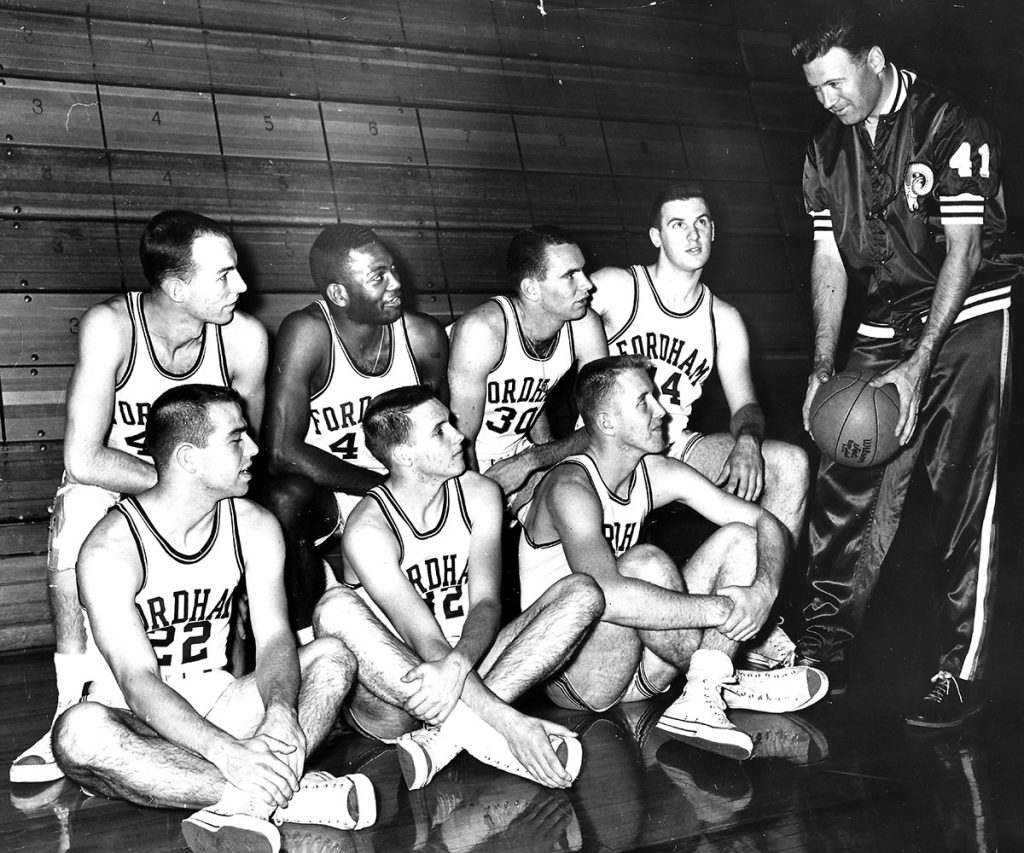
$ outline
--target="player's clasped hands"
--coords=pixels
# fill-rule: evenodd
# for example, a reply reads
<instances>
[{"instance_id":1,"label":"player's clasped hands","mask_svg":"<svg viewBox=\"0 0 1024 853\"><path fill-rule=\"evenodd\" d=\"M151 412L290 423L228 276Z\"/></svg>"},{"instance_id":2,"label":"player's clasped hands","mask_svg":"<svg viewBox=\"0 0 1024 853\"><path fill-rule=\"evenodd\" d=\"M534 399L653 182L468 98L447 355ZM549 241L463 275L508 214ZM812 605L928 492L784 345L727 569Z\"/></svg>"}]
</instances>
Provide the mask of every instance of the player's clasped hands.
<instances>
[{"instance_id":1,"label":"player's clasped hands","mask_svg":"<svg viewBox=\"0 0 1024 853\"><path fill-rule=\"evenodd\" d=\"M448 717L462 693L468 672L467 668L460 666L456 658L450 655L435 661L421 663L407 672L402 681L408 684L418 682L417 688L405 703L405 710L413 716L429 724L438 725Z\"/></svg>"},{"instance_id":2,"label":"player's clasped hands","mask_svg":"<svg viewBox=\"0 0 1024 853\"><path fill-rule=\"evenodd\" d=\"M215 764L230 784L252 796L272 809L286 804L298 789L299 779L288 762L282 757L295 747L266 734L256 734L252 738L237 740L224 747Z\"/></svg>"}]
</instances>

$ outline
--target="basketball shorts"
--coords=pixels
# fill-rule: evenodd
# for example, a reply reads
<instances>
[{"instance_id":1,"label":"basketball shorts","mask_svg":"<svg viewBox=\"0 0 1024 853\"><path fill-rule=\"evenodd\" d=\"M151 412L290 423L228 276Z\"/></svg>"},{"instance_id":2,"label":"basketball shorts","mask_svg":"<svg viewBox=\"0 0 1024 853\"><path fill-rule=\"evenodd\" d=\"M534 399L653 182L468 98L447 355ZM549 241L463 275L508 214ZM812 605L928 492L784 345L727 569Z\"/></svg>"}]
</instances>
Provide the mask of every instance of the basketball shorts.
<instances>
[{"instance_id":1,"label":"basketball shorts","mask_svg":"<svg viewBox=\"0 0 1024 853\"><path fill-rule=\"evenodd\" d=\"M653 698L667 691L671 684L660 690L653 686L646 675L643 658L630 681L616 699L602 707L595 707L588 703L576 690L564 672L549 681L545 686L545 692L552 701L561 708L598 713L603 713L619 704L629 696L633 697L628 701L636 701Z\"/></svg>"},{"instance_id":2,"label":"basketball shorts","mask_svg":"<svg viewBox=\"0 0 1024 853\"><path fill-rule=\"evenodd\" d=\"M192 673L163 676L164 682L182 696L200 716L207 717L227 688L235 679L228 671L219 669ZM100 678L93 682L88 695L88 701L100 703L108 707L126 710L130 709L121 691L111 676Z\"/></svg>"},{"instance_id":3,"label":"basketball shorts","mask_svg":"<svg viewBox=\"0 0 1024 853\"><path fill-rule=\"evenodd\" d=\"M75 568L82 544L95 525L104 518L107 512L120 498L120 494L95 486L73 483L68 483L65 478L55 496L49 528L47 567L49 571L66 571Z\"/></svg>"},{"instance_id":4,"label":"basketball shorts","mask_svg":"<svg viewBox=\"0 0 1024 853\"><path fill-rule=\"evenodd\" d=\"M688 456L699 441L704 438L704 434L696 431L688 430L683 430L676 439L670 443L666 452L667 456L686 462Z\"/></svg>"}]
</instances>

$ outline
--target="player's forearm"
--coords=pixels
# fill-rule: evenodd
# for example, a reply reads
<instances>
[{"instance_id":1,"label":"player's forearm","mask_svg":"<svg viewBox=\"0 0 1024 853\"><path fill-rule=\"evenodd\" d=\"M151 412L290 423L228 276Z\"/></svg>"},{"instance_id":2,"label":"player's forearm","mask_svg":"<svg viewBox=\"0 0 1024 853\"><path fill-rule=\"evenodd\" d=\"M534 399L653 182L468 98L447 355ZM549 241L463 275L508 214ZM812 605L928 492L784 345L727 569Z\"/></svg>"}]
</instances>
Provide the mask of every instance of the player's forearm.
<instances>
[{"instance_id":1,"label":"player's forearm","mask_svg":"<svg viewBox=\"0 0 1024 853\"><path fill-rule=\"evenodd\" d=\"M673 591L647 582L629 578L622 578L612 585L602 584L606 602L603 620L611 623L639 629L656 630L715 627L725 621L732 609L732 602L723 596L711 595L695 595Z\"/></svg>"},{"instance_id":2,"label":"player's forearm","mask_svg":"<svg viewBox=\"0 0 1024 853\"><path fill-rule=\"evenodd\" d=\"M268 470L271 475L300 474L322 487L332 491L362 496L385 480L385 476L381 473L342 460L332 454L306 443L296 446L271 449L268 459Z\"/></svg>"},{"instance_id":3,"label":"player's forearm","mask_svg":"<svg viewBox=\"0 0 1024 853\"><path fill-rule=\"evenodd\" d=\"M759 445L764 440L766 425L762 409L757 402L751 402L740 408L732 417L730 421L730 432L735 440L745 436L755 439Z\"/></svg>"},{"instance_id":4,"label":"player's forearm","mask_svg":"<svg viewBox=\"0 0 1024 853\"><path fill-rule=\"evenodd\" d=\"M265 708L269 709L274 705L281 705L294 709L297 705L300 683L300 669L294 641L290 636L280 636L272 639L261 649L257 649L255 673L256 686Z\"/></svg>"},{"instance_id":5,"label":"player's forearm","mask_svg":"<svg viewBox=\"0 0 1024 853\"><path fill-rule=\"evenodd\" d=\"M564 438L537 445L526 450L521 455L527 457L530 473L552 467L569 456L582 452L587 448L587 432L581 427L568 436Z\"/></svg>"},{"instance_id":6,"label":"player's forearm","mask_svg":"<svg viewBox=\"0 0 1024 853\"><path fill-rule=\"evenodd\" d=\"M975 240L950 245L939 275L925 326L912 358L926 360L926 366L930 369L954 321L962 308L981 259L981 251Z\"/></svg>"},{"instance_id":7,"label":"player's forearm","mask_svg":"<svg viewBox=\"0 0 1024 853\"><path fill-rule=\"evenodd\" d=\"M453 651L461 656L472 668L478 665L492 645L499 629L500 618L499 607L496 601L485 601L474 604L470 609L464 624L460 638Z\"/></svg>"},{"instance_id":8,"label":"player's forearm","mask_svg":"<svg viewBox=\"0 0 1024 853\"><path fill-rule=\"evenodd\" d=\"M148 725L164 739L196 754L219 766L219 758L222 748L234 740L222 730L208 722L176 691L170 687L154 674L148 672L129 676L120 676L117 681L133 714Z\"/></svg>"},{"instance_id":9,"label":"player's forearm","mask_svg":"<svg viewBox=\"0 0 1024 853\"><path fill-rule=\"evenodd\" d=\"M830 256L822 256L816 252L812 261L811 278L812 304L815 329L814 350L814 365L816 370L824 369L830 372L835 369L835 359L847 291L847 276L841 261Z\"/></svg>"},{"instance_id":10,"label":"player's forearm","mask_svg":"<svg viewBox=\"0 0 1024 853\"><path fill-rule=\"evenodd\" d=\"M65 467L72 482L96 486L121 494L138 494L156 484L156 471L153 465L140 457L119 450L102 446L88 450L72 448L65 453Z\"/></svg>"}]
</instances>

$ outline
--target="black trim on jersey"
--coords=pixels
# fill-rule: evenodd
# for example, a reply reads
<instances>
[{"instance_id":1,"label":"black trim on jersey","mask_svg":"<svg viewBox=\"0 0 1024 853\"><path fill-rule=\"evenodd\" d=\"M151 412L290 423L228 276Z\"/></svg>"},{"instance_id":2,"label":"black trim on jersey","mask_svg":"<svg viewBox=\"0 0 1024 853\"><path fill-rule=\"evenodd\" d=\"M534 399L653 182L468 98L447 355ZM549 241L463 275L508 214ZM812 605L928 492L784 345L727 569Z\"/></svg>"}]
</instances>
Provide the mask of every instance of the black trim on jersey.
<instances>
[{"instance_id":1,"label":"black trim on jersey","mask_svg":"<svg viewBox=\"0 0 1024 853\"><path fill-rule=\"evenodd\" d=\"M450 493L450 485L453 478L443 483L443 502L439 519L433 527L422 532L414 525L385 482L374 489L379 490L379 494L385 497L418 540L426 540L431 538L443 528L447 521L451 504Z\"/></svg>"},{"instance_id":2,"label":"black trim on jersey","mask_svg":"<svg viewBox=\"0 0 1024 853\"><path fill-rule=\"evenodd\" d=\"M244 574L245 561L242 549L241 538L239 530L236 507L234 498L228 498L229 517L233 542L233 547L239 571L239 582Z\"/></svg>"},{"instance_id":3,"label":"black trim on jersey","mask_svg":"<svg viewBox=\"0 0 1024 853\"><path fill-rule=\"evenodd\" d=\"M503 329L501 351L498 360L492 367L488 373L492 373L500 367L503 361L507 351L507 344L509 336L509 324L504 305L508 298L503 296L496 296L491 298L491 301L498 305L502 317Z\"/></svg>"},{"instance_id":4,"label":"black trim on jersey","mask_svg":"<svg viewBox=\"0 0 1024 853\"><path fill-rule=\"evenodd\" d=\"M640 293L640 283L636 270L639 265L629 266L629 272L633 281L633 286L632 309L629 317L616 333L614 333L608 340L609 345L616 341L629 327L636 319L639 311Z\"/></svg>"},{"instance_id":5,"label":"black trim on jersey","mask_svg":"<svg viewBox=\"0 0 1024 853\"><path fill-rule=\"evenodd\" d=\"M330 342L328 355L329 361L327 374L324 382L321 388L310 394L310 400L311 404L315 400L328 388L332 381L335 369L335 357L334 336L336 332L332 319L321 299L314 303L320 310L327 328Z\"/></svg>"},{"instance_id":6,"label":"black trim on jersey","mask_svg":"<svg viewBox=\"0 0 1024 853\"><path fill-rule=\"evenodd\" d=\"M711 336L712 354L714 361L711 366L713 369L717 367L717 327L714 309L714 296L710 289L705 286L705 291L708 295L709 301L709 307L708 307L711 329Z\"/></svg>"},{"instance_id":7,"label":"black trim on jersey","mask_svg":"<svg viewBox=\"0 0 1024 853\"><path fill-rule=\"evenodd\" d=\"M636 481L636 477L637 467L631 472L629 485L627 489L627 493L625 497L621 498L610 489L604 482L596 462L588 453L583 454L594 466L594 471L592 472L585 464L578 460L570 458L563 461L567 463L575 464L582 468L587 474L596 492L598 489L598 485L593 478L593 472L596 473L601 486L610 499L621 506L625 506L629 504Z\"/></svg>"},{"instance_id":8,"label":"black trim on jersey","mask_svg":"<svg viewBox=\"0 0 1024 853\"><path fill-rule=\"evenodd\" d=\"M404 559L404 545L401 534L386 504L384 499L378 491L379 487L375 487L366 493L366 497L370 498L377 503L386 522L390 528L399 546L399 553L398 560L399 566Z\"/></svg>"},{"instance_id":9,"label":"black trim on jersey","mask_svg":"<svg viewBox=\"0 0 1024 853\"><path fill-rule=\"evenodd\" d=\"M655 286L649 271L646 266L639 265L644 272L647 281L650 287L652 294L659 309L668 316L673 318L684 319L688 318L695 314L702 304L706 294L710 292L708 288L701 282L700 284L701 292L696 301L690 308L683 312L675 312L665 306L660 297ZM636 304L639 305L639 297Z\"/></svg>"},{"instance_id":10,"label":"black trim on jersey","mask_svg":"<svg viewBox=\"0 0 1024 853\"><path fill-rule=\"evenodd\" d=\"M211 532L206 542L193 554L186 554L175 549L159 531L139 502L136 496L128 496L123 500L132 506L148 529L166 553L177 562L188 565L197 563L209 554L216 542L220 529L220 518L221 512L219 504L214 511L214 519Z\"/></svg>"},{"instance_id":11,"label":"black trim on jersey","mask_svg":"<svg viewBox=\"0 0 1024 853\"><path fill-rule=\"evenodd\" d=\"M142 336L152 363L157 372L165 378L173 380L180 381L190 378L201 366L205 357L208 338L207 334L208 324L203 324L199 353L193 365L180 374L173 373L164 368L160 363L152 343L144 311L143 302L144 293L140 293L138 301L138 312L141 325Z\"/></svg>"},{"instance_id":12,"label":"black trim on jersey","mask_svg":"<svg viewBox=\"0 0 1024 853\"><path fill-rule=\"evenodd\" d=\"M130 532L135 542L137 551L139 555L142 572L142 582L136 590L133 597L146 585L148 578L148 563L144 546L134 518L119 502L112 507L119 512L124 517L128 524Z\"/></svg>"},{"instance_id":13,"label":"black trim on jersey","mask_svg":"<svg viewBox=\"0 0 1024 853\"><path fill-rule=\"evenodd\" d=\"M502 297L507 299L515 324L517 333L523 354L531 361L544 364L550 362L559 347L562 330L569 325L570 352L575 362L575 356L571 333L571 322L567 321L558 331L552 340L549 353L546 357L540 357L531 353L525 344L526 337L517 312L511 299L507 297Z\"/></svg>"},{"instance_id":14,"label":"black trim on jersey","mask_svg":"<svg viewBox=\"0 0 1024 853\"><path fill-rule=\"evenodd\" d=\"M130 292L125 294L125 298L126 308L129 319L131 331L131 339L127 364L123 376L119 379L115 379L115 392L121 390L127 382L131 375L136 361L137 339L135 309L132 298L135 292Z\"/></svg>"},{"instance_id":15,"label":"black trim on jersey","mask_svg":"<svg viewBox=\"0 0 1024 853\"><path fill-rule=\"evenodd\" d=\"M469 532L472 533L473 526L472 521L469 515L466 501L460 478L455 478L456 497L460 513Z\"/></svg>"},{"instance_id":16,"label":"black trim on jersey","mask_svg":"<svg viewBox=\"0 0 1024 853\"><path fill-rule=\"evenodd\" d=\"M222 381L226 387L231 387L230 374L227 362L226 350L223 339L222 327L218 325L213 326L218 352L218 361L221 371Z\"/></svg>"}]
</instances>

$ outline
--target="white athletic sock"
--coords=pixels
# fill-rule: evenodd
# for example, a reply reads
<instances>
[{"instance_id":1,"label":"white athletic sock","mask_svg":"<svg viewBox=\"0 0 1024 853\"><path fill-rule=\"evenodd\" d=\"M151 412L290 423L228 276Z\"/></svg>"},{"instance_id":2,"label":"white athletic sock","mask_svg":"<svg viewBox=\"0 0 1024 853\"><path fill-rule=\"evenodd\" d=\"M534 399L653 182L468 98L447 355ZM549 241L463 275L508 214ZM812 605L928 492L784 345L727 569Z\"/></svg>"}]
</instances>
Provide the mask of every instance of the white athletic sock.
<instances>
[{"instance_id":1,"label":"white athletic sock","mask_svg":"<svg viewBox=\"0 0 1024 853\"><path fill-rule=\"evenodd\" d=\"M444 736L473 754L480 749L486 750L489 746L494 745L506 750L508 749L507 741L496 729L480 717L466 705L464 701L459 700L446 720L438 727Z\"/></svg>"},{"instance_id":2,"label":"white athletic sock","mask_svg":"<svg viewBox=\"0 0 1024 853\"><path fill-rule=\"evenodd\" d=\"M699 649L692 654L687 673L687 680L706 680L721 683L734 675L733 663L728 655L720 650L710 649Z\"/></svg>"},{"instance_id":3,"label":"white athletic sock","mask_svg":"<svg viewBox=\"0 0 1024 853\"><path fill-rule=\"evenodd\" d=\"M273 810L269 807L257 802L255 798L230 783L225 783L224 793L218 802L209 807L211 811L223 815L236 815L241 814L268 820Z\"/></svg>"},{"instance_id":4,"label":"white athletic sock","mask_svg":"<svg viewBox=\"0 0 1024 853\"><path fill-rule=\"evenodd\" d=\"M88 653L54 653L54 661L58 698L58 707L63 708L75 703L80 699L85 685L90 679Z\"/></svg>"}]
</instances>

